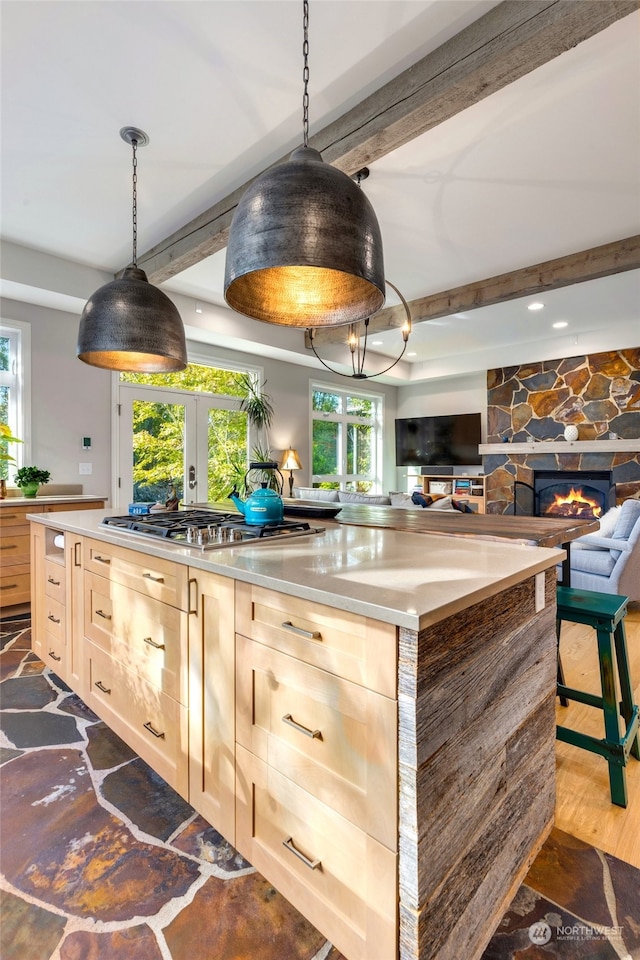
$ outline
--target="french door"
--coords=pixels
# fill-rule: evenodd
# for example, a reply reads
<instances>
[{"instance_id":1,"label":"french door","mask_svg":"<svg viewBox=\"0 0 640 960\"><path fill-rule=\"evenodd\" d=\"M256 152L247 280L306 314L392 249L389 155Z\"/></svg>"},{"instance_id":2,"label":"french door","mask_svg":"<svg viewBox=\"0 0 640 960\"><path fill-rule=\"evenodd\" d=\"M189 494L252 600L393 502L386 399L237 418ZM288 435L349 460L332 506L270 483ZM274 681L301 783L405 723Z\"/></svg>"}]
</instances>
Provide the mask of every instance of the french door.
<instances>
[{"instance_id":1,"label":"french door","mask_svg":"<svg viewBox=\"0 0 640 960\"><path fill-rule=\"evenodd\" d=\"M227 497L234 483L242 478L247 456L247 415L239 410L239 401L229 397L215 397L134 384L119 384L115 506L125 511L129 503L145 501L164 502L174 490L181 503L186 505L201 504Z\"/></svg>"}]
</instances>

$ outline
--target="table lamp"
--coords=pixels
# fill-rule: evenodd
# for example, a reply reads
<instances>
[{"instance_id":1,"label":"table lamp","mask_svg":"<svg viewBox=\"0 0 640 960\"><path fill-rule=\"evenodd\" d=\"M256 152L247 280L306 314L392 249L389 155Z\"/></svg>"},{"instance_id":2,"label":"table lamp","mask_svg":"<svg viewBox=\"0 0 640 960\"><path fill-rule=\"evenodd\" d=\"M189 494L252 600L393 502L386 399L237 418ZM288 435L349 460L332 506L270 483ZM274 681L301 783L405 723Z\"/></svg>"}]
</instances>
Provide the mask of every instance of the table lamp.
<instances>
[{"instance_id":1,"label":"table lamp","mask_svg":"<svg viewBox=\"0 0 640 960\"><path fill-rule=\"evenodd\" d=\"M296 470L302 469L302 465L299 458L298 452L294 448L290 448L284 451L280 465L280 470L289 470L289 497L293 499L293 471Z\"/></svg>"}]
</instances>

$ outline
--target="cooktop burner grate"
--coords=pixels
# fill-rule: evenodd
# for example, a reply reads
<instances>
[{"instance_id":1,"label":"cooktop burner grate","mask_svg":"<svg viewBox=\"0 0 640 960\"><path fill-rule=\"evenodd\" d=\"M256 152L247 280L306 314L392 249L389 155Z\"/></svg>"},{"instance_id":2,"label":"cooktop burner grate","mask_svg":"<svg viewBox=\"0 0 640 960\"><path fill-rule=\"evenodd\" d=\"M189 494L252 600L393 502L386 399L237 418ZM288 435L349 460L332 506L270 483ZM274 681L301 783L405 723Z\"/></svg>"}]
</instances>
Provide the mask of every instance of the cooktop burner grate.
<instances>
[{"instance_id":1,"label":"cooktop burner grate","mask_svg":"<svg viewBox=\"0 0 640 960\"><path fill-rule=\"evenodd\" d=\"M239 514L221 511L189 509L166 513L105 517L101 524L125 532L153 538L159 538L183 545L196 546L206 550L224 547L323 533L325 528L311 527L308 522L284 520L257 525L248 525Z\"/></svg>"}]
</instances>

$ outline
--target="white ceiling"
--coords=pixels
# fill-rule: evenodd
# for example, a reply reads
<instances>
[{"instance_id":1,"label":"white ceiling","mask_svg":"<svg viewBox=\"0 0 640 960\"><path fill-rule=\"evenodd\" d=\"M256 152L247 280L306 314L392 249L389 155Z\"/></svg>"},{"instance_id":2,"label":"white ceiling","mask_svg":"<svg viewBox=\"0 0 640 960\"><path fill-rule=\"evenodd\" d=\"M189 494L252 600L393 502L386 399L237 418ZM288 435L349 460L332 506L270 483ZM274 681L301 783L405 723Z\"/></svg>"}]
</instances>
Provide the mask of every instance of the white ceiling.
<instances>
[{"instance_id":1,"label":"white ceiling","mask_svg":"<svg viewBox=\"0 0 640 960\"><path fill-rule=\"evenodd\" d=\"M139 151L139 253L150 248L301 142L302 30L300 0L30 0L2 0L2 235L5 240L114 273L130 260L131 154L117 133L125 125L138 125L150 135L150 145ZM371 176L362 184L377 213L383 233L386 274L409 300L640 233L640 14L636 12L371 165ZM640 344L640 270L544 294L545 310L532 315L521 300L416 325L409 349L414 355L396 371L404 381L451 375L508 363ZM310 0L310 118L312 135L497 4L482 0ZM305 350L301 331L287 331L286 343L269 325L242 321L225 307L222 293L224 250L163 284L165 290L202 301L206 309L196 318L184 317L190 337L317 364ZM398 333L383 334L380 352L393 352ZM32 303L41 300L25 285L21 295ZM550 328L557 319L568 321L563 331ZM19 285L11 284L10 296L20 296Z\"/></svg>"}]
</instances>

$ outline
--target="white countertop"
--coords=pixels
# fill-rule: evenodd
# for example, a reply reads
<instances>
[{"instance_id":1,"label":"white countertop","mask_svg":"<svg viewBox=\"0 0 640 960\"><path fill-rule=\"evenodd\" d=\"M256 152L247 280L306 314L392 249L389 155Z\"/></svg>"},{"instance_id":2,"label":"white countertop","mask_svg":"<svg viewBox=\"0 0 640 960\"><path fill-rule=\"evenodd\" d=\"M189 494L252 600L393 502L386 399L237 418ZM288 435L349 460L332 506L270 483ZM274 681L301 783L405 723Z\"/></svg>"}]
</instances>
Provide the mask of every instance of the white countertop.
<instances>
[{"instance_id":1,"label":"white countertop","mask_svg":"<svg viewBox=\"0 0 640 960\"><path fill-rule=\"evenodd\" d=\"M318 521L311 525L325 527L325 533L313 536L204 551L197 547L182 546L100 526L104 515L118 515L122 511L84 510L33 515L33 520L58 530L67 531L209 571L411 629L422 629L555 565L565 557L565 551L513 543L420 534Z\"/></svg>"},{"instance_id":2,"label":"white countertop","mask_svg":"<svg viewBox=\"0 0 640 960\"><path fill-rule=\"evenodd\" d=\"M58 494L49 496L45 495L37 495L36 497L12 496L8 496L4 499L0 500L0 508L7 506L18 506L38 504L66 503L83 502L99 500L108 501L108 496L92 495L83 494L73 495Z\"/></svg>"}]
</instances>

